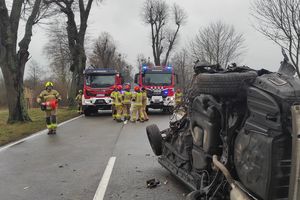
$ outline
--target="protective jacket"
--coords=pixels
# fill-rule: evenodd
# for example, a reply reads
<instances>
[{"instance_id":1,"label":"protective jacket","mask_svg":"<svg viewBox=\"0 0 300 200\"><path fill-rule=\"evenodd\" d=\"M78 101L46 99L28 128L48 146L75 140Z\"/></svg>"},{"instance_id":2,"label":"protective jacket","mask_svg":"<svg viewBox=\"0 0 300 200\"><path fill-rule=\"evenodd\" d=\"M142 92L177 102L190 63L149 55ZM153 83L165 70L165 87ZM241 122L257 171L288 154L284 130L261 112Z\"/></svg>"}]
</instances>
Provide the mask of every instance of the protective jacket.
<instances>
[{"instance_id":1,"label":"protective jacket","mask_svg":"<svg viewBox=\"0 0 300 200\"><path fill-rule=\"evenodd\" d=\"M175 100L176 104L178 104L182 102L183 93L181 92L176 92L175 95Z\"/></svg>"},{"instance_id":2,"label":"protective jacket","mask_svg":"<svg viewBox=\"0 0 300 200\"><path fill-rule=\"evenodd\" d=\"M133 93L133 98L132 98L134 103L132 103L136 106L142 106L143 100L143 93L142 92L138 92L134 94Z\"/></svg>"},{"instance_id":3,"label":"protective jacket","mask_svg":"<svg viewBox=\"0 0 300 200\"><path fill-rule=\"evenodd\" d=\"M127 91L125 91L122 96L122 100L123 104L131 104L132 94L131 92Z\"/></svg>"},{"instance_id":4,"label":"protective jacket","mask_svg":"<svg viewBox=\"0 0 300 200\"><path fill-rule=\"evenodd\" d=\"M43 90L38 97L37 100L38 103L47 102L54 100L61 100L61 96L60 95L57 91L52 89L53 90L47 91L49 90ZM52 109L49 105L48 107L47 105L46 110L52 110Z\"/></svg>"},{"instance_id":5,"label":"protective jacket","mask_svg":"<svg viewBox=\"0 0 300 200\"><path fill-rule=\"evenodd\" d=\"M117 91L114 96L115 98L114 97L114 102L115 106L121 106L122 104L122 93L118 91Z\"/></svg>"},{"instance_id":6,"label":"protective jacket","mask_svg":"<svg viewBox=\"0 0 300 200\"><path fill-rule=\"evenodd\" d=\"M82 94L78 94L75 99L77 102L78 103L82 103Z\"/></svg>"},{"instance_id":7,"label":"protective jacket","mask_svg":"<svg viewBox=\"0 0 300 200\"><path fill-rule=\"evenodd\" d=\"M142 93L143 98L142 99L142 103L143 107L146 107L147 103L147 93L148 92L144 91Z\"/></svg>"},{"instance_id":8,"label":"protective jacket","mask_svg":"<svg viewBox=\"0 0 300 200\"><path fill-rule=\"evenodd\" d=\"M112 99L112 105L115 105L116 93L117 95L118 91L112 91L111 95L110 96Z\"/></svg>"}]
</instances>

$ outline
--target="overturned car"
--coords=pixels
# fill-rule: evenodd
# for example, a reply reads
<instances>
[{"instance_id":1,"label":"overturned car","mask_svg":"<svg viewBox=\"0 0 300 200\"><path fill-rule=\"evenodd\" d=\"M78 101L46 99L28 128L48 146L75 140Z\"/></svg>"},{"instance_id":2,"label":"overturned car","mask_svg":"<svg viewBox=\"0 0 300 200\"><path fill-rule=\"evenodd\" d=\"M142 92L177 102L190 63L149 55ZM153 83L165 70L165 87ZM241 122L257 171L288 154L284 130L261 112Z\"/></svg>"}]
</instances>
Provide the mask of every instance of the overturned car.
<instances>
[{"instance_id":1,"label":"overturned car","mask_svg":"<svg viewBox=\"0 0 300 200\"><path fill-rule=\"evenodd\" d=\"M270 72L266 70L254 70L247 67L232 66L222 70L221 66L195 65L194 69L195 73L189 93L186 97L184 105L185 113L179 120L171 121L168 129L160 131L156 125L147 126L146 130L151 147L158 158L159 163L194 191L188 195L187 200L215 200L256 199L273 200L294 199L291 193L295 192L290 177L293 170L293 177L298 174L292 168L297 166L292 165L292 157L297 158L298 152L293 150L295 145L292 141L299 137L292 137L297 128L293 127L293 121L296 116L292 116L291 108L298 110L300 101L300 80L294 77L295 70L285 57L278 72Z\"/></svg>"}]
</instances>

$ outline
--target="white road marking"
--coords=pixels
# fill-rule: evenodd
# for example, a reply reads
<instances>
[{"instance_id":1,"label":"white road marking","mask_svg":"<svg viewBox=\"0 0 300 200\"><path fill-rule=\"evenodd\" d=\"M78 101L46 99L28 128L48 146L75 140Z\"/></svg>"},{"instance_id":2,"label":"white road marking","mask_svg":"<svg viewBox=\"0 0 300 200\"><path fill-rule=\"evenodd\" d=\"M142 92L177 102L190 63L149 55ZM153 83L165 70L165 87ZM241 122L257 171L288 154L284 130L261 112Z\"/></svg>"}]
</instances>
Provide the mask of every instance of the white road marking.
<instances>
[{"instance_id":1,"label":"white road marking","mask_svg":"<svg viewBox=\"0 0 300 200\"><path fill-rule=\"evenodd\" d=\"M8 144L3 146L4 147L0 148L0 152L5 150L17 144L25 141L47 133L47 129L40 131L29 136L14 142ZM83 115L79 115L81 116L76 117L58 124L58 128L59 127L70 122L80 118L84 116Z\"/></svg>"},{"instance_id":2,"label":"white road marking","mask_svg":"<svg viewBox=\"0 0 300 200\"><path fill-rule=\"evenodd\" d=\"M94 197L93 200L103 200L104 198L105 193L110 179L116 159L116 157L111 157L109 160L103 175L96 192Z\"/></svg>"}]
</instances>

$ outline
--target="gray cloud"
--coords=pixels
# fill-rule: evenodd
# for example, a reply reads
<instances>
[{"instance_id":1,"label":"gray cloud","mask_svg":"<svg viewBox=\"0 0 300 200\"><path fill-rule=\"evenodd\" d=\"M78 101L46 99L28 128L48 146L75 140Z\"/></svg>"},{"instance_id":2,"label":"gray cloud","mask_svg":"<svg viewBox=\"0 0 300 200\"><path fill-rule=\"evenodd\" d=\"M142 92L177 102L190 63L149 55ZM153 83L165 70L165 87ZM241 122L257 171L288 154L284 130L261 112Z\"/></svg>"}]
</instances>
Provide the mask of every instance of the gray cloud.
<instances>
[{"instance_id":1,"label":"gray cloud","mask_svg":"<svg viewBox=\"0 0 300 200\"><path fill-rule=\"evenodd\" d=\"M265 68L271 70L278 70L279 63L282 58L279 47L268 40L254 29L251 25L250 6L250 0L166 0L171 4L176 3L183 7L188 14L188 21L180 33L180 41L179 46L182 46L190 40L198 32L199 28L205 26L214 21L221 20L227 23L235 26L236 30L244 34L246 41L247 50L241 63L256 68ZM143 24L140 17L141 9L143 4L143 0L106 0L104 3L93 7L89 21L88 31L90 40L94 40L103 31L109 32L117 42L120 51L125 54L132 65L136 65L136 58L137 54L142 53L146 56L152 56L149 35L149 27ZM44 30L36 26L30 49L31 56L43 65L47 65L48 61L42 53L43 46L47 40Z\"/></svg>"}]
</instances>

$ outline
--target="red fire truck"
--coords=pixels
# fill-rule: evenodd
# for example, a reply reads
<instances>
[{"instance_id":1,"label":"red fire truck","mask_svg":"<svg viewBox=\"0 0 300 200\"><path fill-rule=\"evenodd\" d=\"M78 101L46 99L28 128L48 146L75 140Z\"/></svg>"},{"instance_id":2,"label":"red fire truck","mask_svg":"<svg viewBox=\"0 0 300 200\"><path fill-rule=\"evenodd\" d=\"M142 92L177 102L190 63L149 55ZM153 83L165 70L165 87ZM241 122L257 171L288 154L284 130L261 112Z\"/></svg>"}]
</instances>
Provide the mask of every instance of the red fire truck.
<instances>
[{"instance_id":1,"label":"red fire truck","mask_svg":"<svg viewBox=\"0 0 300 200\"><path fill-rule=\"evenodd\" d=\"M82 103L84 113L87 117L93 113L97 113L99 109L100 110L110 110L112 101L110 97L114 85L118 85L122 84L122 78L120 74L116 70L112 69L96 68L86 69L84 72L84 83Z\"/></svg>"},{"instance_id":2,"label":"red fire truck","mask_svg":"<svg viewBox=\"0 0 300 200\"><path fill-rule=\"evenodd\" d=\"M147 108L157 109L161 109L165 112L173 110L175 103L174 95L175 95L174 89L177 78L173 68L171 65L163 66L164 67L142 65L140 68L139 73L135 75L135 83L142 87L146 88L148 99Z\"/></svg>"}]
</instances>

